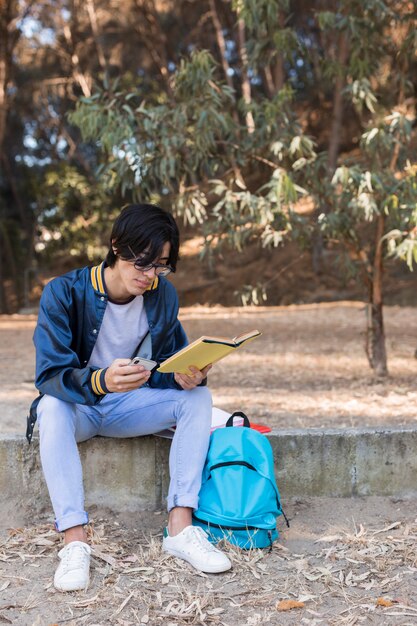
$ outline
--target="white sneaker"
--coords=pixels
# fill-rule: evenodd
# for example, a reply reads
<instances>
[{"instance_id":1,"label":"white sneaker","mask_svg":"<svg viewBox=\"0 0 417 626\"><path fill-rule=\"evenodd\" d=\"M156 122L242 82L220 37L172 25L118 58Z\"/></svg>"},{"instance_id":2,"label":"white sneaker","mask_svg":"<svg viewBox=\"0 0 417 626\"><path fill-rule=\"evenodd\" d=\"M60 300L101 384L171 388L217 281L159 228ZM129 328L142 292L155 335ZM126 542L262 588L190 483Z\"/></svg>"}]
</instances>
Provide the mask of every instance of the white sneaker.
<instances>
[{"instance_id":1,"label":"white sneaker","mask_svg":"<svg viewBox=\"0 0 417 626\"><path fill-rule=\"evenodd\" d=\"M165 552L189 562L193 567L203 572L210 573L218 573L226 571L230 569L232 565L228 557L217 548L209 541L206 533L202 528L194 526L188 526L180 533L172 537L168 535L167 529L165 528L162 548Z\"/></svg>"},{"instance_id":2,"label":"white sneaker","mask_svg":"<svg viewBox=\"0 0 417 626\"><path fill-rule=\"evenodd\" d=\"M72 541L59 551L58 556L61 561L55 573L54 580L54 584L55 588L61 591L66 591L85 590L89 583L89 572L91 548L88 544L80 541Z\"/></svg>"}]
</instances>

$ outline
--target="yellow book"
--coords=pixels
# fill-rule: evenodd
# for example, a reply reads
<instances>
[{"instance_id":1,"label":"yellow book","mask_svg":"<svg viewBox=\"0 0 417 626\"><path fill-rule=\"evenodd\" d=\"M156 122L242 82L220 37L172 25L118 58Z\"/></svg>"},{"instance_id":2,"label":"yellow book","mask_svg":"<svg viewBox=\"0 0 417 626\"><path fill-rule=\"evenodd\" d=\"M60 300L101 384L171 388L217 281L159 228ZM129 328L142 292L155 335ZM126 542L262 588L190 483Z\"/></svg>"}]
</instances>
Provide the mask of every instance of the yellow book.
<instances>
[{"instance_id":1,"label":"yellow book","mask_svg":"<svg viewBox=\"0 0 417 626\"><path fill-rule=\"evenodd\" d=\"M262 334L257 330L253 330L233 338L204 336L201 337L184 348L166 360L158 367L157 371L164 373L179 373L190 374L189 366L194 366L201 370L208 365L217 362L242 346L246 344Z\"/></svg>"}]
</instances>

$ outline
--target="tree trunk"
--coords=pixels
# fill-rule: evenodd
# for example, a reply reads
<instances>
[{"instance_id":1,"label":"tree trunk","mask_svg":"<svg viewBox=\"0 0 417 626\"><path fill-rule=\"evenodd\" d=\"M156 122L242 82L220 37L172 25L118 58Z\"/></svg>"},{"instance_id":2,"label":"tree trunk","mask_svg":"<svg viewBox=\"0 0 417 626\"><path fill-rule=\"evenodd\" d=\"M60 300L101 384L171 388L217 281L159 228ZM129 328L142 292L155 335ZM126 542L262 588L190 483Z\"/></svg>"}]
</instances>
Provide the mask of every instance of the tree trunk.
<instances>
[{"instance_id":1,"label":"tree trunk","mask_svg":"<svg viewBox=\"0 0 417 626\"><path fill-rule=\"evenodd\" d=\"M7 91L10 79L12 55L10 25L15 17L15 1L11 0L12 1L0 2L0 156L3 152L3 147L7 123L8 104Z\"/></svg>"},{"instance_id":2,"label":"tree trunk","mask_svg":"<svg viewBox=\"0 0 417 626\"><path fill-rule=\"evenodd\" d=\"M232 76L230 70L230 66L227 59L227 55L226 44L221 24L216 7L215 0L209 0L210 10L213 23L215 30L217 43L220 53L220 58L222 66L226 81L231 90L233 88L233 81Z\"/></svg>"},{"instance_id":3,"label":"tree trunk","mask_svg":"<svg viewBox=\"0 0 417 626\"><path fill-rule=\"evenodd\" d=\"M153 62L164 80L168 95L172 99L174 95L171 83L168 62L169 55L167 50L168 40L161 25L158 10L154 0L134 0L134 5L138 13L139 19L136 20L135 28L141 38L141 42L146 48Z\"/></svg>"},{"instance_id":4,"label":"tree trunk","mask_svg":"<svg viewBox=\"0 0 417 626\"><path fill-rule=\"evenodd\" d=\"M88 76L86 72L83 71L78 53L78 43L74 36L75 29L74 27L79 8L78 4L75 2L71 2L71 21L67 23L66 21L61 23L62 32L66 40L68 51L69 63L71 70L73 81L78 84L82 91L83 95L87 98L91 96L91 89L92 81L91 76Z\"/></svg>"},{"instance_id":5,"label":"tree trunk","mask_svg":"<svg viewBox=\"0 0 417 626\"><path fill-rule=\"evenodd\" d=\"M233 79L230 70L230 66L227 59L227 55L226 42L224 37L220 19L217 10L215 0L209 0L210 10L212 19L216 34L216 40L220 53L220 57L222 66L226 81L230 89L234 91ZM243 186L247 187L243 179L242 173L236 162L234 156L231 156L231 161L234 174L235 180L240 182ZM239 126L239 118L237 110L237 107L233 107L232 117L237 127Z\"/></svg>"},{"instance_id":6,"label":"tree trunk","mask_svg":"<svg viewBox=\"0 0 417 626\"><path fill-rule=\"evenodd\" d=\"M384 233L385 221L384 215L378 215L375 239L375 256L373 265L372 280L370 287L369 302L367 306L367 313L368 319L366 349L369 362L376 375L380 377L385 377L388 375L383 316L383 300L382 285L383 263L382 237Z\"/></svg>"},{"instance_id":7,"label":"tree trunk","mask_svg":"<svg viewBox=\"0 0 417 626\"><path fill-rule=\"evenodd\" d=\"M367 339L367 345L368 359L371 367L378 377L385 377L388 375L384 328L383 317L383 304L369 303L367 313L368 318Z\"/></svg>"},{"instance_id":8,"label":"tree trunk","mask_svg":"<svg viewBox=\"0 0 417 626\"><path fill-rule=\"evenodd\" d=\"M20 30L10 27L17 16L17 6L15 0L4 0L0 2L0 165L5 157L4 149L7 127L7 119L9 106L8 89L11 78L12 56L14 46L18 39ZM13 258L9 258L10 251L6 249L5 233L0 232L0 240L1 244L0 251L0 313L9 313L10 308L7 301L5 283L8 273L8 269L7 264L13 263ZM5 227L0 215L0 229L5 232Z\"/></svg>"},{"instance_id":9,"label":"tree trunk","mask_svg":"<svg viewBox=\"0 0 417 626\"><path fill-rule=\"evenodd\" d=\"M89 80L80 68L80 63L78 55L74 46L70 56L73 79L80 87L84 96L87 97L91 97L91 88L89 82ZM70 29L67 24L65 25L63 31L69 45L73 44L72 43L72 37Z\"/></svg>"},{"instance_id":10,"label":"tree trunk","mask_svg":"<svg viewBox=\"0 0 417 626\"><path fill-rule=\"evenodd\" d=\"M7 94L8 74L7 55L6 34L1 21L0 38L0 158L3 154L3 147L6 129L7 109ZM1 244L0 247L0 314L8 313L8 309L6 300L6 296L4 286L4 277L2 251L5 247ZM0 233L0 243L2 243L1 232Z\"/></svg>"},{"instance_id":11,"label":"tree trunk","mask_svg":"<svg viewBox=\"0 0 417 626\"><path fill-rule=\"evenodd\" d=\"M10 312L10 307L6 297L6 291L4 287L4 282L7 278L10 280L13 288L12 293L18 307L22 304L22 292L20 282L21 273L19 272L15 257L15 256L9 233L4 223L0 222L0 234L1 250L3 251L2 264L3 281L2 285L2 289L4 304L3 303L4 312Z\"/></svg>"},{"instance_id":12,"label":"tree trunk","mask_svg":"<svg viewBox=\"0 0 417 626\"><path fill-rule=\"evenodd\" d=\"M278 92L283 88L285 82L284 61L283 56L281 53L276 60L274 66L274 83L275 91Z\"/></svg>"},{"instance_id":13,"label":"tree trunk","mask_svg":"<svg viewBox=\"0 0 417 626\"><path fill-rule=\"evenodd\" d=\"M345 32L342 32L339 40L339 51L337 59L337 63L339 67L339 72L335 82L335 87L333 103L333 112L328 153L328 164L329 176L332 176L336 168L340 144L340 137L343 119L343 90L346 82L345 67L348 55L348 38Z\"/></svg>"},{"instance_id":14,"label":"tree trunk","mask_svg":"<svg viewBox=\"0 0 417 626\"><path fill-rule=\"evenodd\" d=\"M254 119L252 113L249 109L249 107L252 101L250 80L248 70L249 70L246 46L245 28L245 24L243 19L239 17L237 26L238 28L238 33L239 51L241 63L241 82L243 99L248 108L245 116L246 126L248 133L253 133L255 129Z\"/></svg>"},{"instance_id":15,"label":"tree trunk","mask_svg":"<svg viewBox=\"0 0 417 626\"><path fill-rule=\"evenodd\" d=\"M337 63L339 67L339 73L336 79L334 92L332 118L328 151L328 177L330 181L336 169L340 146L340 138L343 120L343 91L346 81L345 68L348 56L349 47L347 33L341 32L339 40L339 45L337 59ZM313 271L317 274L321 273L323 250L323 238L318 227L316 227L313 236L312 254L313 264ZM326 213L330 210L325 202L316 212L316 219L320 213Z\"/></svg>"},{"instance_id":16,"label":"tree trunk","mask_svg":"<svg viewBox=\"0 0 417 626\"><path fill-rule=\"evenodd\" d=\"M108 74L107 60L105 56L103 47L101 41L101 35L98 20L96 8L93 0L87 0L86 4L87 10L89 17L95 44L97 50L97 54L100 65L106 77Z\"/></svg>"},{"instance_id":17,"label":"tree trunk","mask_svg":"<svg viewBox=\"0 0 417 626\"><path fill-rule=\"evenodd\" d=\"M1 230L0 233L0 314L8 314L9 312L4 285L3 259L2 255L2 251L3 247L2 243Z\"/></svg>"},{"instance_id":18,"label":"tree trunk","mask_svg":"<svg viewBox=\"0 0 417 626\"><path fill-rule=\"evenodd\" d=\"M265 87L266 85L266 90L269 97L269 98L273 98L275 94L275 88L274 81L270 65L268 64L263 68Z\"/></svg>"},{"instance_id":19,"label":"tree trunk","mask_svg":"<svg viewBox=\"0 0 417 626\"><path fill-rule=\"evenodd\" d=\"M263 68L264 80L265 86L269 97L272 98L284 87L285 81L284 56L280 50L278 50L276 56L273 58L273 51L271 51L269 60ZM285 15L283 11L279 11L278 21L280 28L285 28Z\"/></svg>"},{"instance_id":20,"label":"tree trunk","mask_svg":"<svg viewBox=\"0 0 417 626\"><path fill-rule=\"evenodd\" d=\"M273 67L275 92L279 92L283 88L285 80L284 62L284 58L283 53L279 52L275 60ZM283 29L285 26L285 15L283 11L280 11L278 20L279 22L279 26Z\"/></svg>"},{"instance_id":21,"label":"tree trunk","mask_svg":"<svg viewBox=\"0 0 417 626\"><path fill-rule=\"evenodd\" d=\"M6 94L8 79L7 77L6 62L2 53L0 50L0 155L4 154L3 153L3 147L6 128L7 110L7 101ZM0 48L4 47L0 42ZM1 32L0 34L0 41L1 39Z\"/></svg>"}]
</instances>

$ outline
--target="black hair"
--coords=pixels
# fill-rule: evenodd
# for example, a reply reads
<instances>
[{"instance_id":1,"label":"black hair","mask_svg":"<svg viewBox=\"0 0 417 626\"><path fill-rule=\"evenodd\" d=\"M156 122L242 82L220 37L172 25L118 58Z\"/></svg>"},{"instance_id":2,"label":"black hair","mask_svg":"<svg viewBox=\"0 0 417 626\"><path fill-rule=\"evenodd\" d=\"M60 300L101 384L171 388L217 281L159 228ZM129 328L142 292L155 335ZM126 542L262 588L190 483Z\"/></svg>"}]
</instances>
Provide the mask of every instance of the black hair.
<instances>
[{"instance_id":1,"label":"black hair","mask_svg":"<svg viewBox=\"0 0 417 626\"><path fill-rule=\"evenodd\" d=\"M144 255L143 260L144 264L153 262L160 257L165 242L170 242L170 251L167 263L175 272L179 256L179 234L178 227L172 215L163 209L153 204L130 204L123 207L119 215L114 222L110 238L110 247L106 259L107 266L113 267L118 256L124 259L132 259L132 250L135 256Z\"/></svg>"}]
</instances>

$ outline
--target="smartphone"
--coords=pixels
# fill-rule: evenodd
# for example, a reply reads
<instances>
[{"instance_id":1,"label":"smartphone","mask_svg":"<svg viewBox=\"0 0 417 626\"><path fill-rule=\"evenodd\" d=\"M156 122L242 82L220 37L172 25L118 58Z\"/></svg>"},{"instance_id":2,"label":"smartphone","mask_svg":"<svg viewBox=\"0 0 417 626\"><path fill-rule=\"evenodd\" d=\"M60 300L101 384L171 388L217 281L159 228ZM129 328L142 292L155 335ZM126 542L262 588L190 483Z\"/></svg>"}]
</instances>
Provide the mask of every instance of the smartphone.
<instances>
[{"instance_id":1,"label":"smartphone","mask_svg":"<svg viewBox=\"0 0 417 626\"><path fill-rule=\"evenodd\" d=\"M141 365L147 370L151 371L156 367L157 367L158 363L152 360L143 358L143 357L136 356L130 361L129 365Z\"/></svg>"}]
</instances>

